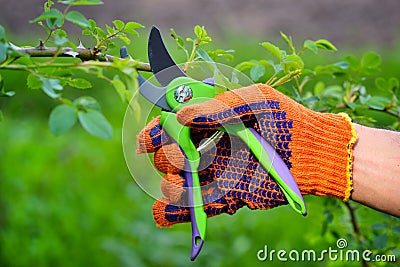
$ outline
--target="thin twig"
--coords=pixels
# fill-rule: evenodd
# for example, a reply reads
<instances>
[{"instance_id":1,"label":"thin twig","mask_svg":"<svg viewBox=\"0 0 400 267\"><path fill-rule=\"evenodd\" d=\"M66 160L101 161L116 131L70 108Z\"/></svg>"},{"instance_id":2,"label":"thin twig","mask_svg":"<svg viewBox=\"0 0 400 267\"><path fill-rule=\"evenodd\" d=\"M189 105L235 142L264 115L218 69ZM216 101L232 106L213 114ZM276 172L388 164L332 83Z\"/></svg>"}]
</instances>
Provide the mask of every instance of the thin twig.
<instances>
[{"instance_id":1,"label":"thin twig","mask_svg":"<svg viewBox=\"0 0 400 267\"><path fill-rule=\"evenodd\" d=\"M354 232L357 237L361 242L362 240L362 235L361 237L360 232L357 220L355 215L355 211L354 206L353 208L349 202L344 202L344 203L347 208L349 212L353 229Z\"/></svg>"},{"instance_id":2,"label":"thin twig","mask_svg":"<svg viewBox=\"0 0 400 267\"><path fill-rule=\"evenodd\" d=\"M351 222L353 229L353 231L361 247L362 242L364 238L360 231L357 219L355 213L355 208L348 202L344 202L345 206L346 206L349 213ZM363 257L362 261L362 265L363 267L367 267L369 266Z\"/></svg>"}]
</instances>

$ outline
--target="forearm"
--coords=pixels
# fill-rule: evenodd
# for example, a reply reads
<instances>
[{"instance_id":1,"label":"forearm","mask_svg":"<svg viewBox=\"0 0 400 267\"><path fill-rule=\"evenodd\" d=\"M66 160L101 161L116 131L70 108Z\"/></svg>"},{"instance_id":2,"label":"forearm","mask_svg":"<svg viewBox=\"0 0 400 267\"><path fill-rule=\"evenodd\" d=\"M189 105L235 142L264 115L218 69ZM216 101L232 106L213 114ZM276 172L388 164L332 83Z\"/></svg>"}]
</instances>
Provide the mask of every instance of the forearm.
<instances>
[{"instance_id":1,"label":"forearm","mask_svg":"<svg viewBox=\"0 0 400 267\"><path fill-rule=\"evenodd\" d=\"M371 128L355 124L355 126L358 136L358 140L354 146L353 173L353 191L351 197L353 200L375 209L400 217L400 133L386 130Z\"/></svg>"}]
</instances>

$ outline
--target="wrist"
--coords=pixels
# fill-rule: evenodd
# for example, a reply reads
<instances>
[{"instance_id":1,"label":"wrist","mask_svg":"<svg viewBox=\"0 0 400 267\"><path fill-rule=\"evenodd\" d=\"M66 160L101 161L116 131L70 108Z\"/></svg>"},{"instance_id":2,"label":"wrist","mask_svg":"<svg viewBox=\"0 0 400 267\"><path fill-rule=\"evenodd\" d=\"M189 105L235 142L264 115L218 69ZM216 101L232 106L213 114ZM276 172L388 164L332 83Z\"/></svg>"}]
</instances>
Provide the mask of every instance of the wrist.
<instances>
[{"instance_id":1,"label":"wrist","mask_svg":"<svg viewBox=\"0 0 400 267\"><path fill-rule=\"evenodd\" d=\"M354 148L354 160L353 177L354 189L351 198L356 201L375 209L383 211L396 216L400 216L400 210L398 206L400 199L398 192L400 185L400 170L399 166L400 158L399 152L400 148L400 133L386 130L367 127L355 124L359 138Z\"/></svg>"}]
</instances>

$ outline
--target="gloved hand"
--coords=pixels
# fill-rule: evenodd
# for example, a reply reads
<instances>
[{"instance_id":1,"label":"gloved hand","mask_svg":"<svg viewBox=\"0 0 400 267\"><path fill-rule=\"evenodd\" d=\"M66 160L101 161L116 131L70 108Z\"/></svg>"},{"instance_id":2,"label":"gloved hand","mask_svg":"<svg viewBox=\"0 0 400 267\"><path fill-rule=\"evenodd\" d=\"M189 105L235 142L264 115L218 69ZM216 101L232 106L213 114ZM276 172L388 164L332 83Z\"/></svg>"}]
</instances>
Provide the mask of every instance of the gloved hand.
<instances>
[{"instance_id":1,"label":"gloved hand","mask_svg":"<svg viewBox=\"0 0 400 267\"><path fill-rule=\"evenodd\" d=\"M209 137L216 129L226 124L241 123L253 128L267 141L272 145L289 168L299 187L302 194L309 194L339 198L345 201L349 199L352 188L352 148L357 138L354 127L346 114L323 114L308 109L267 85L259 84L223 93L204 103L191 105L179 111L176 116L179 122L192 128L191 137L196 146L203 139ZM286 200L280 189L272 177L266 172L246 146L239 138L225 134L216 145L216 149L204 153L201 157L199 176L201 182L205 213L210 216L226 213L232 214L245 205L251 209L267 209L286 204ZM161 188L165 197L156 201L153 206L153 216L158 226L167 226L177 223L190 221L190 209L182 204L186 202L185 181L182 174L184 163L183 155L178 146L163 131L158 118L152 120L138 135L138 153L155 152L154 163L157 169L166 174L161 182Z\"/></svg>"}]
</instances>

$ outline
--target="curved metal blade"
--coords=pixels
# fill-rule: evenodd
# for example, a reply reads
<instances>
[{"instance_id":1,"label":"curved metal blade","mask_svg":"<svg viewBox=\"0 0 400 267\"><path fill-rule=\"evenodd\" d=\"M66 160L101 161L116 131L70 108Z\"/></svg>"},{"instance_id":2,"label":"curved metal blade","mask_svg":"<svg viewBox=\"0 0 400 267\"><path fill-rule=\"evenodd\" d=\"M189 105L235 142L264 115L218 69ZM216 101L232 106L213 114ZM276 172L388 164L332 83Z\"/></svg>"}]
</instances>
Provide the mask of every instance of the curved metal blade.
<instances>
[{"instance_id":1,"label":"curved metal blade","mask_svg":"<svg viewBox=\"0 0 400 267\"><path fill-rule=\"evenodd\" d=\"M168 111L172 111L166 100L166 87L158 87L154 85L145 79L142 75L138 74L139 90L140 94L152 103L163 109Z\"/></svg>"},{"instance_id":2,"label":"curved metal blade","mask_svg":"<svg viewBox=\"0 0 400 267\"><path fill-rule=\"evenodd\" d=\"M153 73L160 84L165 87L173 80L178 77L185 77L187 76L176 64L171 57L166 48L163 41L159 29L153 25L149 38L148 43L148 56L151 68Z\"/></svg>"},{"instance_id":3,"label":"curved metal blade","mask_svg":"<svg viewBox=\"0 0 400 267\"><path fill-rule=\"evenodd\" d=\"M171 111L171 109L167 103L166 100L165 96L166 92L166 88L161 88L154 85L146 80L142 75L138 74L139 90L140 94L141 94L148 100L152 103L160 107L165 110ZM129 57L129 54L126 47L122 46L120 49L120 56L121 58L125 58Z\"/></svg>"}]
</instances>

